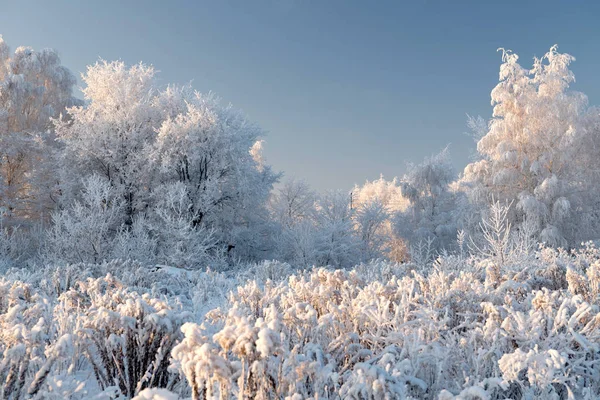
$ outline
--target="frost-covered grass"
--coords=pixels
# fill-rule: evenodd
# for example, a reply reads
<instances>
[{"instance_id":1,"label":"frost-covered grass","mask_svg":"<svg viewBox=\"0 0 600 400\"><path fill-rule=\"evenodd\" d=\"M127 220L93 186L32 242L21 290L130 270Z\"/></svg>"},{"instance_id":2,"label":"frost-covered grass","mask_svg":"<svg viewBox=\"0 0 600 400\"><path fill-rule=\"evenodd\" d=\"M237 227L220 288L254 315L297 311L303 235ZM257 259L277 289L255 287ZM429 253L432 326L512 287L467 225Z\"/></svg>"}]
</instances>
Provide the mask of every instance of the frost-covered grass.
<instances>
[{"instance_id":1,"label":"frost-covered grass","mask_svg":"<svg viewBox=\"0 0 600 400\"><path fill-rule=\"evenodd\" d=\"M114 261L102 264L49 267L32 271L8 269L0 281L0 382L3 398L146 399L268 398L287 399L332 398L355 399L563 399L595 399L600 394L600 254L592 245L573 253L542 248L532 256L510 257L501 265L493 258L454 255L441 257L433 264L422 266L375 261L347 270L315 268L300 271L280 262L266 262L229 273L188 271L164 267L147 267L134 262Z\"/></svg>"}]
</instances>

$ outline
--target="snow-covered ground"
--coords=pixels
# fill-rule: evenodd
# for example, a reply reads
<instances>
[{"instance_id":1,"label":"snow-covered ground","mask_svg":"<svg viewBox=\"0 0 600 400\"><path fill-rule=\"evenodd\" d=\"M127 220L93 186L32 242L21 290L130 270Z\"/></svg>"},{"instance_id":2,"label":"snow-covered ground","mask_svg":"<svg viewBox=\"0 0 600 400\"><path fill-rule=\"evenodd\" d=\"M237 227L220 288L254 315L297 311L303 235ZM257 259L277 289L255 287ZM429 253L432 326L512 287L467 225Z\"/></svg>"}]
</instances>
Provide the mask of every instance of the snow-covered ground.
<instances>
[{"instance_id":1,"label":"snow-covered ground","mask_svg":"<svg viewBox=\"0 0 600 400\"><path fill-rule=\"evenodd\" d=\"M473 256L446 256L429 265L398 264L376 261L347 270L320 268L294 270L285 263L265 262L235 273L188 271L117 261L96 265L75 265L32 270L8 270L0 281L1 364L0 377L3 398L144 399L212 398L349 399L504 399L597 398L600 394L600 253L591 245L574 254L544 248L530 256L511 254L501 266L496 259Z\"/></svg>"}]
</instances>

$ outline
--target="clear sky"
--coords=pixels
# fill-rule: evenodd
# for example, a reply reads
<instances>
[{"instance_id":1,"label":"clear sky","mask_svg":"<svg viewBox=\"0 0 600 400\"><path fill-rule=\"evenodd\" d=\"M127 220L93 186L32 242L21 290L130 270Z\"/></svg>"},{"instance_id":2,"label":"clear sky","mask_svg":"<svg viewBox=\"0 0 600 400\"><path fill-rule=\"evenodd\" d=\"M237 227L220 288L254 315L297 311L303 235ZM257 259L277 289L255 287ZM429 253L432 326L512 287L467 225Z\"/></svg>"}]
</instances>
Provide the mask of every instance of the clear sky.
<instances>
[{"instance_id":1,"label":"clear sky","mask_svg":"<svg viewBox=\"0 0 600 400\"><path fill-rule=\"evenodd\" d=\"M1 2L0 31L10 46L52 47L58 50L64 64L78 74L100 58L152 64L160 71L160 83L191 83L202 92L212 91L244 112L267 131L265 153L270 164L287 175L303 179L318 189L348 189L354 184L377 178L381 172L387 177L402 176L406 161L416 162L449 144L456 168L461 171L476 146L466 134L466 114L491 116L490 91L496 85L501 56L495 51L500 46L514 50L529 67L533 56L542 56L553 44L578 58L573 67L577 80L575 88L588 94L591 104L600 104L600 2L566 1L397 1L303 0L119 1L14 0Z\"/></svg>"}]
</instances>

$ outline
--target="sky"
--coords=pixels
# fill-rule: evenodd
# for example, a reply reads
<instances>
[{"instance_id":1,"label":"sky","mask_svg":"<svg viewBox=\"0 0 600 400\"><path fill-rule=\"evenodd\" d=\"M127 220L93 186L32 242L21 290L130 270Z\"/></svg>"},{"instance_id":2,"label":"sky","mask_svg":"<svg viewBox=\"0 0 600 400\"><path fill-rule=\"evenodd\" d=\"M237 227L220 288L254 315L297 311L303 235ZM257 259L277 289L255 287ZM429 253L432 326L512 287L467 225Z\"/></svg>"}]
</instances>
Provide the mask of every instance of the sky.
<instances>
[{"instance_id":1,"label":"sky","mask_svg":"<svg viewBox=\"0 0 600 400\"><path fill-rule=\"evenodd\" d=\"M233 104L265 130L265 156L272 167L286 176L304 180L318 190L347 189L383 174L387 179L404 174L407 162L417 163L448 145L456 169L459 173L473 156L476 145L466 133L466 114L491 118L490 92L497 83L501 56L496 50L502 47L518 53L523 66L530 66L534 56L540 57L554 44L577 59L572 67L577 79L574 88L588 94L590 104L600 104L600 23L600 2L568 1L435 1L293 0L129 1L4 0L0 14L0 33L12 49L24 45L36 49L51 47L58 50L63 63L78 76L99 59L120 60L130 64L142 61L158 69L160 85L191 83L199 92L215 92L224 102Z\"/></svg>"}]
</instances>

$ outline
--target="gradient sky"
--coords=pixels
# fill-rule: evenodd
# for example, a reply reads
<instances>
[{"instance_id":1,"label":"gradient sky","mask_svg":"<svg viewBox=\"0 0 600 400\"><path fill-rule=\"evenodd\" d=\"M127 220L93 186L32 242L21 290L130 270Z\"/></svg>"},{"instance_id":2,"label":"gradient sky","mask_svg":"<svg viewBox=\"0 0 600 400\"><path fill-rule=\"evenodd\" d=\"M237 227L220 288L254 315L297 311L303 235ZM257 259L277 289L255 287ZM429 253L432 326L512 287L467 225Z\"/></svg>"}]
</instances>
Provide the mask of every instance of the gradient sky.
<instances>
[{"instance_id":1,"label":"gradient sky","mask_svg":"<svg viewBox=\"0 0 600 400\"><path fill-rule=\"evenodd\" d=\"M12 49L20 45L57 48L64 64L78 74L100 58L152 64L159 70L160 84L192 82L194 87L203 92L212 91L244 112L267 131L265 153L269 163L289 177L304 179L317 189L349 189L354 184L377 178L381 173L390 178L404 173L406 161L416 162L449 144L456 169L461 171L476 146L466 134L466 114L491 116L490 93L497 81L501 57L496 48L505 47L519 53L523 65L530 66L533 56L542 56L553 44L578 58L573 67L578 82L573 87L586 93L591 104L600 104L600 2L563 1L385 1L313 0L167 1L12 1L2 1L0 32Z\"/></svg>"}]
</instances>

